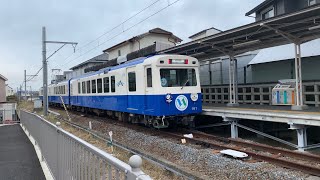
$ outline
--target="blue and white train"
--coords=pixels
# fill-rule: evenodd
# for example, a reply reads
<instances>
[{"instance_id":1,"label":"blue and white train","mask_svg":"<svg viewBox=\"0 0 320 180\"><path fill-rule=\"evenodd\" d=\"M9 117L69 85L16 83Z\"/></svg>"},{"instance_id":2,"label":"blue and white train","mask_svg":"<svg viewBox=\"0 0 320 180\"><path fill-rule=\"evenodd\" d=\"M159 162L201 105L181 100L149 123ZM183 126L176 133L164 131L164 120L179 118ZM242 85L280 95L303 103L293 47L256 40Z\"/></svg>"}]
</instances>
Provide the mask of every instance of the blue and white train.
<instances>
[{"instance_id":1,"label":"blue and white train","mask_svg":"<svg viewBox=\"0 0 320 180\"><path fill-rule=\"evenodd\" d=\"M98 114L104 113L116 117L120 120L136 123L141 123L158 128L163 128L167 127L172 123L182 123L186 125L193 121L194 116L202 111L201 92L199 77L199 64L198 60L192 57L180 55L158 55L150 57L144 57L129 61L123 64L112 67L108 67L98 71L55 84L49 85L48 90L48 99L49 105L61 105L63 101L69 108L84 112L94 112Z\"/></svg>"}]
</instances>

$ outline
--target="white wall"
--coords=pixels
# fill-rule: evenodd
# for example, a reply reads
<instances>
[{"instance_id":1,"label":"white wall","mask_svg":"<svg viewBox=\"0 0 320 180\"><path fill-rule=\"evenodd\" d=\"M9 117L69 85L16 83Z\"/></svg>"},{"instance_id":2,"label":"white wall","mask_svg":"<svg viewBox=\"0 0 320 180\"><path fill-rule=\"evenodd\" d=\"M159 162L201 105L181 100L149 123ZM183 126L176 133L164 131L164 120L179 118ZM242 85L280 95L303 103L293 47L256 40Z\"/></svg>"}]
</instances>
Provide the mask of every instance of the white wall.
<instances>
[{"instance_id":1,"label":"white wall","mask_svg":"<svg viewBox=\"0 0 320 180\"><path fill-rule=\"evenodd\" d=\"M8 86L6 86L6 96L10 96L14 95L15 91L13 90L14 89Z\"/></svg>"},{"instance_id":2,"label":"white wall","mask_svg":"<svg viewBox=\"0 0 320 180\"><path fill-rule=\"evenodd\" d=\"M154 44L154 42L159 42L163 44L167 44L171 46L175 46L174 40L172 39L168 39L169 37L168 35L154 34L149 34L145 36L138 41L128 43L122 46L108 52L109 54L109 59L113 59L118 57L118 50L122 51L121 52L121 56L126 55L130 53L146 47Z\"/></svg>"},{"instance_id":3,"label":"white wall","mask_svg":"<svg viewBox=\"0 0 320 180\"><path fill-rule=\"evenodd\" d=\"M214 34L216 34L222 32L215 29L210 29L208 30L207 30L204 32L198 35L193 37L194 38L190 38L191 40L195 40L200 39L205 37L210 36Z\"/></svg>"}]
</instances>

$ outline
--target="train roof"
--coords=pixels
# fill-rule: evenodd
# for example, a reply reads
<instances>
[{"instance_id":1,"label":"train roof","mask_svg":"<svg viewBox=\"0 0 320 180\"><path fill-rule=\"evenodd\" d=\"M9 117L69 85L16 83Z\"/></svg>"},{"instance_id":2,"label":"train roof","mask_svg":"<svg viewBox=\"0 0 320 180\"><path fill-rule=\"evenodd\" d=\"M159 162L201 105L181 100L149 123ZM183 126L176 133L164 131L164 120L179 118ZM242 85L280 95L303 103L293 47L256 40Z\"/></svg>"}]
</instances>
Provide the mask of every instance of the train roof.
<instances>
[{"instance_id":1,"label":"train roof","mask_svg":"<svg viewBox=\"0 0 320 180\"><path fill-rule=\"evenodd\" d=\"M133 66L145 62L145 60L150 59L156 57L160 58L162 57L169 56L169 54L164 54L160 55L156 55L145 57L141 57L131 60L119 65L111 67L107 67L95 72L87 73L83 75L73 78L70 79L70 81L77 80L81 78L84 78L99 74L104 73L115 70L119 69ZM186 56L184 55L177 55L180 56Z\"/></svg>"},{"instance_id":2,"label":"train roof","mask_svg":"<svg viewBox=\"0 0 320 180\"><path fill-rule=\"evenodd\" d=\"M85 74L81 76L76 77L69 80L76 80L82 78L88 77L99 74L115 70L123 68L132 66L143 63L145 59L149 58L147 57L139 57L141 58L137 58L133 60L131 60L119 65L111 67L107 67L95 72Z\"/></svg>"}]
</instances>

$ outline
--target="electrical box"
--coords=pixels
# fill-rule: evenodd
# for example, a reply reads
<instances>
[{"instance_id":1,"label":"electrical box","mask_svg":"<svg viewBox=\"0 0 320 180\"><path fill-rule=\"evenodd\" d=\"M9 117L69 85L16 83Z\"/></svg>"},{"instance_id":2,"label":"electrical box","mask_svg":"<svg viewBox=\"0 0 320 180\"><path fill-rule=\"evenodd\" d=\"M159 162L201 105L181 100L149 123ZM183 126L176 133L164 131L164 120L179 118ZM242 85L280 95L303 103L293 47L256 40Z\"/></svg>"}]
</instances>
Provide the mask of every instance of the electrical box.
<instances>
[{"instance_id":1,"label":"electrical box","mask_svg":"<svg viewBox=\"0 0 320 180\"><path fill-rule=\"evenodd\" d=\"M41 99L37 99L35 100L34 101L34 109L41 109L42 107L42 100Z\"/></svg>"},{"instance_id":2,"label":"electrical box","mask_svg":"<svg viewBox=\"0 0 320 180\"><path fill-rule=\"evenodd\" d=\"M275 86L272 90L272 105L290 105L290 106L295 104L295 84L291 81L283 81L279 80L280 83Z\"/></svg>"}]
</instances>

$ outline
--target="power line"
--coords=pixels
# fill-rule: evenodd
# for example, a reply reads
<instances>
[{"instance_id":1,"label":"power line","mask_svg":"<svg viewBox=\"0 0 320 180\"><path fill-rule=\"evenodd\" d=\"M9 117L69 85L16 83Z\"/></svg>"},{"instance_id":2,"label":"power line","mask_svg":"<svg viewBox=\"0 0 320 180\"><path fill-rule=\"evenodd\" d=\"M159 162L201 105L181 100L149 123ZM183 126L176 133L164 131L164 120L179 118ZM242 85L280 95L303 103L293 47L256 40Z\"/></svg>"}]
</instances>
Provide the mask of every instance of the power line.
<instances>
[{"instance_id":1,"label":"power line","mask_svg":"<svg viewBox=\"0 0 320 180\"><path fill-rule=\"evenodd\" d=\"M171 6L176 3L180 1L181 0L177 0L173 2L168 4L168 5L164 7L147 17L135 24L124 30L116 35L112 37L100 44L96 46L82 54L71 60L66 63L61 65L60 66L64 66L74 61L75 60L76 60L84 55L85 55L94 50L102 45L103 45L113 39L117 37L122 34L138 25L152 17L157 14ZM60 65L56 66L54 68L58 67L58 66Z\"/></svg>"},{"instance_id":2,"label":"power line","mask_svg":"<svg viewBox=\"0 0 320 180\"><path fill-rule=\"evenodd\" d=\"M105 32L103 33L99 36L93 40L90 41L84 45L78 48L77 47L77 51L78 51L87 46L98 40L107 34L108 34L119 27L123 25L127 22L129 21L140 14L154 5L160 1L162 0L157 0L155 1L149 5L145 7L138 12L128 18L122 22ZM71 54L66 58L65 59L65 60L69 59L73 54ZM56 65L55 67L57 67Z\"/></svg>"},{"instance_id":3,"label":"power line","mask_svg":"<svg viewBox=\"0 0 320 180\"><path fill-rule=\"evenodd\" d=\"M105 32L99 36L95 39L78 48L78 50L83 49L81 48L85 47L90 44L96 41L101 38L107 34L111 32L117 28L121 26L127 22L143 12L158 2L162 0L157 0L153 2L153 3L146 7L141 10L135 14L124 21L117 25L111 29Z\"/></svg>"}]
</instances>

